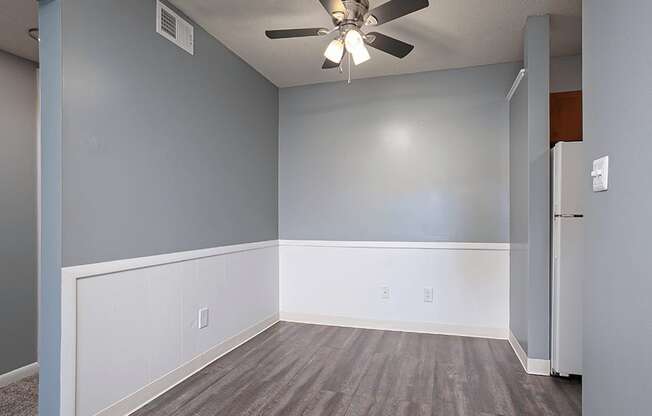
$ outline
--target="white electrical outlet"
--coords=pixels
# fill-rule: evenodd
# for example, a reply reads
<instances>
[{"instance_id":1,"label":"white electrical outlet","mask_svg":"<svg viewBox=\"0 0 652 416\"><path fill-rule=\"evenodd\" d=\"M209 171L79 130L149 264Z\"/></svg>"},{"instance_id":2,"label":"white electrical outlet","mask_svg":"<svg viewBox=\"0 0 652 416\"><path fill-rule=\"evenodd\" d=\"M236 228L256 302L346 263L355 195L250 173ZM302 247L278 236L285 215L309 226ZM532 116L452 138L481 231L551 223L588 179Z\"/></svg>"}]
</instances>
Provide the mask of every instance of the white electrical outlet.
<instances>
[{"instance_id":1,"label":"white electrical outlet","mask_svg":"<svg viewBox=\"0 0 652 416\"><path fill-rule=\"evenodd\" d=\"M206 328L208 325L209 313L209 309L208 308L204 308L199 310L198 317L198 328L201 329Z\"/></svg>"},{"instance_id":2,"label":"white electrical outlet","mask_svg":"<svg viewBox=\"0 0 652 416\"><path fill-rule=\"evenodd\" d=\"M389 299L390 297L390 288L387 286L382 286L381 289L381 298L384 299Z\"/></svg>"},{"instance_id":3,"label":"white electrical outlet","mask_svg":"<svg viewBox=\"0 0 652 416\"><path fill-rule=\"evenodd\" d=\"M423 292L424 296L424 302L427 303L433 303L434 299L434 289L431 287L426 287Z\"/></svg>"}]
</instances>

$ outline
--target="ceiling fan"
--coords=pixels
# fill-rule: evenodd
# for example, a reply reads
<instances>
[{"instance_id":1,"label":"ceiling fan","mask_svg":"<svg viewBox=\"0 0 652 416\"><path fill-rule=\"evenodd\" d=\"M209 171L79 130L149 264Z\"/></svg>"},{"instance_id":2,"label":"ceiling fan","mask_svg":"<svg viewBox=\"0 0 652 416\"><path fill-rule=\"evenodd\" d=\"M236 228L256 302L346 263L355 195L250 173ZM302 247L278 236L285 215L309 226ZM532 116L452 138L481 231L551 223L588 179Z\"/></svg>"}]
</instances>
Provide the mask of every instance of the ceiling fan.
<instances>
[{"instance_id":1,"label":"ceiling fan","mask_svg":"<svg viewBox=\"0 0 652 416\"><path fill-rule=\"evenodd\" d=\"M414 46L396 39L377 32L363 33L362 28L369 26L378 26L401 17L423 9L429 6L429 0L391 0L369 11L369 0L318 0L330 15L335 26L331 29L325 28L317 28L270 30L266 31L266 36L271 39L278 39L317 36L326 36L337 32L337 38L330 42L324 54L326 60L321 68L325 69L339 68L347 52L356 66L368 61L370 57L367 45L401 59L405 57L413 50Z\"/></svg>"}]
</instances>

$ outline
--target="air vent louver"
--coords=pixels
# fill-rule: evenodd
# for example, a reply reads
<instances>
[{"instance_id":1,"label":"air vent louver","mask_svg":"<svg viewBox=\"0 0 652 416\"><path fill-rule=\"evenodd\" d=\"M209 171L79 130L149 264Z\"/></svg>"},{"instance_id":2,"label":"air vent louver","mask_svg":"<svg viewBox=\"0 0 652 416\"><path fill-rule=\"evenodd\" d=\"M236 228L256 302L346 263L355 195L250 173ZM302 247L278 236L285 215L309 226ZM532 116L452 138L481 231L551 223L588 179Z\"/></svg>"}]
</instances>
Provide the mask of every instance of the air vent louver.
<instances>
[{"instance_id":1,"label":"air vent louver","mask_svg":"<svg viewBox=\"0 0 652 416\"><path fill-rule=\"evenodd\" d=\"M157 20L156 27L158 33L192 55L194 55L194 28L192 24L186 21L159 0L157 3Z\"/></svg>"},{"instance_id":2,"label":"air vent louver","mask_svg":"<svg viewBox=\"0 0 652 416\"><path fill-rule=\"evenodd\" d=\"M161 29L166 33L176 39L177 36L176 31L176 27L177 21L176 17L163 8L161 11Z\"/></svg>"}]
</instances>

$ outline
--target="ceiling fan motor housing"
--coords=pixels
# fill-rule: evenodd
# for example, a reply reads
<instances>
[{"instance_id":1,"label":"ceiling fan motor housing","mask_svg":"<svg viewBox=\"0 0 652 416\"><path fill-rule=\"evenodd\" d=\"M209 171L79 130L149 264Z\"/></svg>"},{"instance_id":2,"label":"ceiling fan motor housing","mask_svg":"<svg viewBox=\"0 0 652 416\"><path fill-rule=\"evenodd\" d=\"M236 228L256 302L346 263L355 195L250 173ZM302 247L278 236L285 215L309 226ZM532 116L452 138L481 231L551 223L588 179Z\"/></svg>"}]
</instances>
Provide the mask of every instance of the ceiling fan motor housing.
<instances>
[{"instance_id":1,"label":"ceiling fan motor housing","mask_svg":"<svg viewBox=\"0 0 652 416\"><path fill-rule=\"evenodd\" d=\"M337 22L343 25L354 25L358 27L363 27L365 20L365 16L369 9L369 0L341 0L346 10L343 16L341 12L334 12L334 17Z\"/></svg>"}]
</instances>

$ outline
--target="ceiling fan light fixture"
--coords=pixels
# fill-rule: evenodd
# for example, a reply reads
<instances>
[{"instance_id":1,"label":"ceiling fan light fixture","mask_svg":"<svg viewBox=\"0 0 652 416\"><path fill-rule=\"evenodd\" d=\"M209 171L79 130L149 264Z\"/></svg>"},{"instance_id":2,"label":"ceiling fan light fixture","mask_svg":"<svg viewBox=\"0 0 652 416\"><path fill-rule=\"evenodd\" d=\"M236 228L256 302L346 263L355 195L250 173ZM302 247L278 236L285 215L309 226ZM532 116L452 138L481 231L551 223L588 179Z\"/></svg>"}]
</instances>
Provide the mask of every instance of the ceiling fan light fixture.
<instances>
[{"instance_id":1,"label":"ceiling fan light fixture","mask_svg":"<svg viewBox=\"0 0 652 416\"><path fill-rule=\"evenodd\" d=\"M376 17L372 15L368 15L365 22L365 25L370 26L376 26L378 23L378 21Z\"/></svg>"},{"instance_id":2,"label":"ceiling fan light fixture","mask_svg":"<svg viewBox=\"0 0 652 416\"><path fill-rule=\"evenodd\" d=\"M357 66L371 59L369 48L370 47L399 59L403 59L413 51L414 46L395 38L376 32L365 34L365 26L379 26L429 7L430 0L383 0L381 5L370 9L370 0L318 0L332 20L333 26L329 29L321 27L267 30L265 34L268 39L282 39L316 37L323 37L336 33L337 39L330 42L324 52L325 59L321 68L325 70L339 69L343 73L342 62L344 58L348 53L348 67L350 76L351 60ZM381 0L372 0L377 2Z\"/></svg>"},{"instance_id":3,"label":"ceiling fan light fixture","mask_svg":"<svg viewBox=\"0 0 652 416\"><path fill-rule=\"evenodd\" d=\"M324 54L324 56L330 61L339 64L341 61L344 54L344 46L345 48L344 42L340 39L334 39L329 45Z\"/></svg>"},{"instance_id":4,"label":"ceiling fan light fixture","mask_svg":"<svg viewBox=\"0 0 652 416\"><path fill-rule=\"evenodd\" d=\"M367 62L371 58L369 53L366 47L363 46L360 50L355 53L352 53L353 63L357 66L365 62Z\"/></svg>"},{"instance_id":5,"label":"ceiling fan light fixture","mask_svg":"<svg viewBox=\"0 0 652 416\"><path fill-rule=\"evenodd\" d=\"M352 55L355 66L362 64L370 59L370 55L365 45L364 40L361 33L358 30L352 29L346 33L344 42L347 50Z\"/></svg>"}]
</instances>

